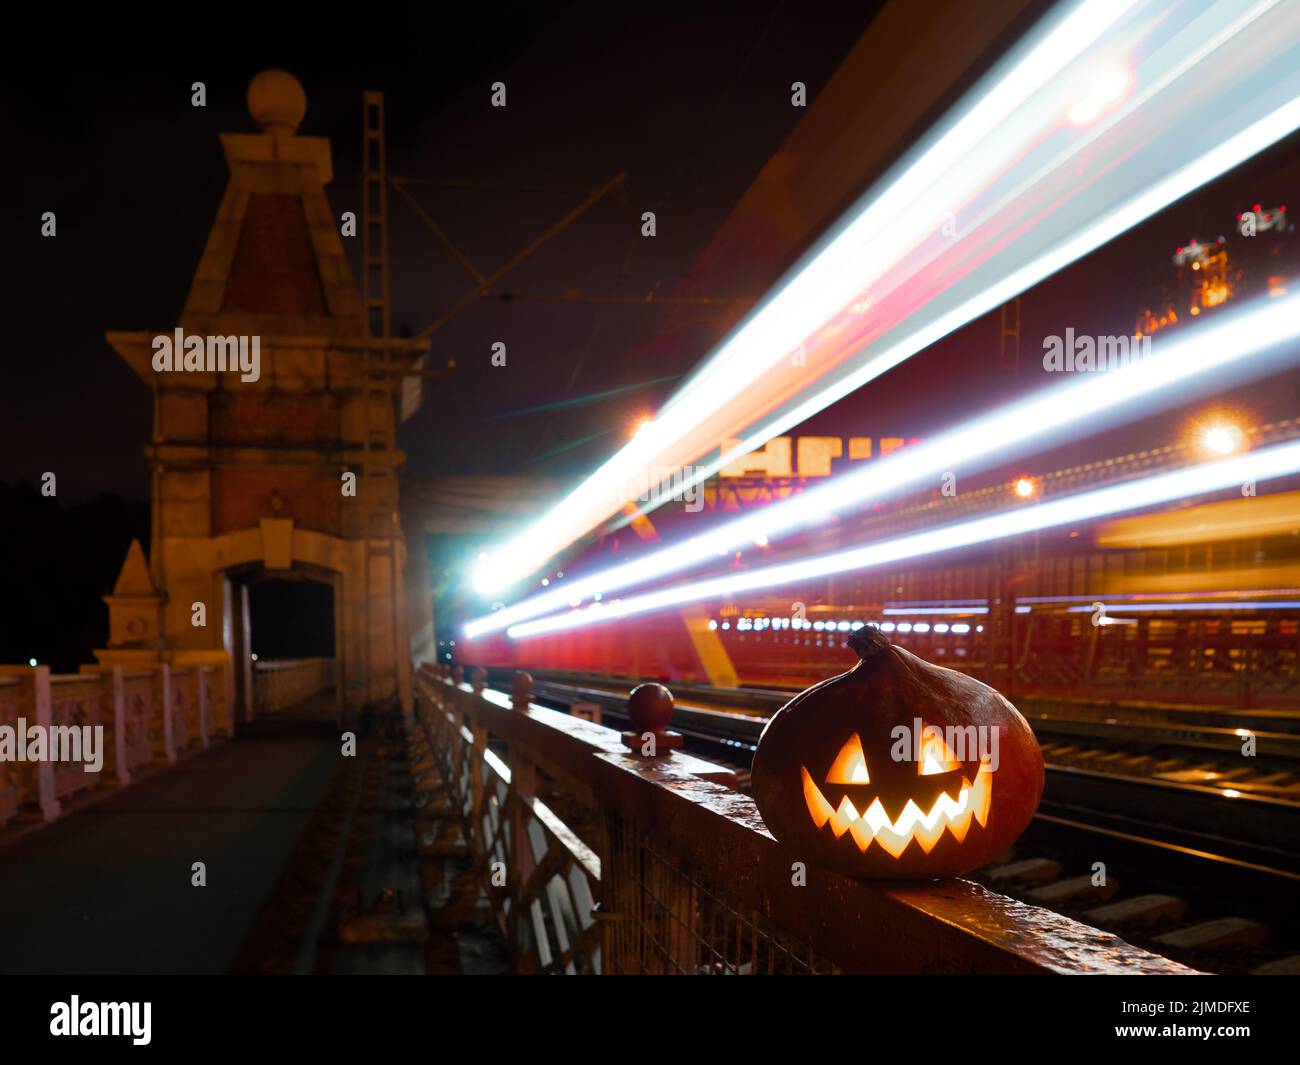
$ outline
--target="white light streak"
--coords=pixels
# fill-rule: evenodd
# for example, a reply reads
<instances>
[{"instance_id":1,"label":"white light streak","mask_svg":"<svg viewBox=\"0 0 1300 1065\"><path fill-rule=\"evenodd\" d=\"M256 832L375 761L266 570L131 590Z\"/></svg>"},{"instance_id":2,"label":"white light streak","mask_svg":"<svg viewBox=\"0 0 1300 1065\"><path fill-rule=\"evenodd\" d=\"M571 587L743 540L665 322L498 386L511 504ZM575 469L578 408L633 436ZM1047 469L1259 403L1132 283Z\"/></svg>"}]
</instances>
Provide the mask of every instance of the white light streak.
<instances>
[{"instance_id":1,"label":"white light streak","mask_svg":"<svg viewBox=\"0 0 1300 1065\"><path fill-rule=\"evenodd\" d=\"M1073 425L1095 429L1095 418L1172 390L1199 377L1239 363L1279 342L1300 336L1300 295L1281 301L1268 300L1198 325L1184 336L1166 339L1154 356L1114 373L1086 375L971 421L949 433L899 451L755 513L730 521L704 535L590 575L572 577L560 588L527 599L466 624L465 636L474 638L585 599L643 583L695 566L750 542L759 530L770 540L806 527L830 513L844 513L928 479L937 479L957 464L968 470L974 462L1042 438L1063 439L1062 431Z\"/></svg>"},{"instance_id":2,"label":"white light streak","mask_svg":"<svg viewBox=\"0 0 1300 1065\"><path fill-rule=\"evenodd\" d=\"M1200 464L1179 470L1040 503L1032 508L1017 508L973 520L850 549L754 570L696 581L623 599L617 608L604 611L596 618L587 610L543 618L513 626L506 634L518 638L580 627L601 620L616 620L683 604L804 581L964 547L1075 522L1084 521L1234 487L1253 481L1265 481L1300 471L1300 443L1289 443L1221 462Z\"/></svg>"},{"instance_id":3,"label":"white light streak","mask_svg":"<svg viewBox=\"0 0 1300 1065\"><path fill-rule=\"evenodd\" d=\"M546 514L486 560L475 573L475 585L486 592L511 586L622 507L614 494L656 462L670 468L698 462L685 489L876 377L1289 133L1300 125L1296 69L1300 38L1298 7L1267 0L1257 3L1185 4L1159 0L1085 0L1014 51L943 126L917 148L704 364L655 417L654 431L640 434ZM796 388L777 374L790 351L816 339L821 345ZM841 312L858 306L871 328L852 343L827 340L842 326ZM964 238L946 246L934 239L935 223L950 211L962 210ZM1084 128L1071 125L1065 112L1086 90L1099 111ZM744 435L739 444L719 455L706 440L712 427L718 435ZM770 392L792 396L778 406L757 402ZM947 287L922 299L937 283Z\"/></svg>"}]
</instances>

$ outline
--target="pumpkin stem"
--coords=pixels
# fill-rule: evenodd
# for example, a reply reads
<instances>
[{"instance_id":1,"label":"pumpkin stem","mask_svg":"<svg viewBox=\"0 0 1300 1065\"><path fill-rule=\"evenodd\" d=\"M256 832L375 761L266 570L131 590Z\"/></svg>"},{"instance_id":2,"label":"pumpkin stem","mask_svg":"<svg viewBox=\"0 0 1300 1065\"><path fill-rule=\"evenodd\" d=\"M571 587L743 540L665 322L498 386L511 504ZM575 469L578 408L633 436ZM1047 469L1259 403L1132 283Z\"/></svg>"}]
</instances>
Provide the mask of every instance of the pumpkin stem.
<instances>
[{"instance_id":1,"label":"pumpkin stem","mask_svg":"<svg viewBox=\"0 0 1300 1065\"><path fill-rule=\"evenodd\" d=\"M861 628L851 633L847 639L848 646L865 662L890 646L890 640L874 625L866 624Z\"/></svg>"}]
</instances>

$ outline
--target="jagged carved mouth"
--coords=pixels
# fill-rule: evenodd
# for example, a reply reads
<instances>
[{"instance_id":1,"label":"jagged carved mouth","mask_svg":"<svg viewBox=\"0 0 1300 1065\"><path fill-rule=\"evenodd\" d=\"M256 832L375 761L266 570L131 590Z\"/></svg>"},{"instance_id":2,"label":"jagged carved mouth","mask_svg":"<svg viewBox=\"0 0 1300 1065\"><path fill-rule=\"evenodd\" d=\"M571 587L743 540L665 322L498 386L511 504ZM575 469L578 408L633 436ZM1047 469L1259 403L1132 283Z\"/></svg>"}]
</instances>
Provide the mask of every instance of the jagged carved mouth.
<instances>
[{"instance_id":1,"label":"jagged carved mouth","mask_svg":"<svg viewBox=\"0 0 1300 1065\"><path fill-rule=\"evenodd\" d=\"M986 827L991 798L992 771L987 760L981 760L974 781L964 778L957 799L940 792L928 811L924 811L910 798L897 818L891 820L880 798L875 798L863 811L859 812L846 794L841 798L838 808L832 806L806 769L801 767L804 795L810 813L819 830L828 823L837 839L849 833L863 854L874 842L894 858L899 858L914 840L927 855L935 847L947 831L959 842L964 841L973 819L982 827Z\"/></svg>"}]
</instances>

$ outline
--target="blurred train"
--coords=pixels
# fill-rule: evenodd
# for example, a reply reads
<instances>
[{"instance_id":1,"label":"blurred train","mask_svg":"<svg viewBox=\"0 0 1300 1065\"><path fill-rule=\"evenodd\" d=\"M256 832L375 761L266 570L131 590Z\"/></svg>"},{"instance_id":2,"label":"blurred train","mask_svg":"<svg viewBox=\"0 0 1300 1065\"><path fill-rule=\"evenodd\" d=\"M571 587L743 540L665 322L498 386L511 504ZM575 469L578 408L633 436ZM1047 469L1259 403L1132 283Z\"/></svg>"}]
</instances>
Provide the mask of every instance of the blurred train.
<instances>
[{"instance_id":1,"label":"blurred train","mask_svg":"<svg viewBox=\"0 0 1300 1065\"><path fill-rule=\"evenodd\" d=\"M712 612L706 626L717 638L717 649L703 654L688 630L689 619L664 614L510 643L502 638L464 645L455 658L474 663L692 683L719 683L719 672L732 671L722 686L801 688L848 668L855 659L846 642L851 629L874 623L894 642L925 659L981 678L1009 696L1300 710L1300 586L1221 593L1066 593L1051 596L921 599L807 604L799 615L780 615L774 607L725 606ZM943 584L995 579L992 565L890 575L907 586L923 579ZM1074 586L1095 560L1085 559L1082 566L1065 567L1065 587ZM722 671L708 668L721 650Z\"/></svg>"},{"instance_id":2,"label":"blurred train","mask_svg":"<svg viewBox=\"0 0 1300 1065\"><path fill-rule=\"evenodd\" d=\"M766 593L516 640L497 634L472 642L443 640L443 654L461 662L736 687L801 688L849 667L855 661L846 639L855 626L877 624L893 641L924 658L980 677L1011 697L1300 710L1300 481L1270 484L1268 494L1224 493L1139 515L1053 529L893 566L842 574ZM777 550L757 545L729 562L734 569L933 525L939 513L967 515L1006 506L1024 487L1015 481L964 494L963 501L923 498L807 533ZM1073 491L1184 462L1180 448L1166 448L1058 472L1035 482L1034 492ZM1300 435L1300 422L1250 429L1254 445ZM583 569L602 564L589 556Z\"/></svg>"},{"instance_id":3,"label":"blurred train","mask_svg":"<svg viewBox=\"0 0 1300 1065\"><path fill-rule=\"evenodd\" d=\"M1290 711L1300 707L1300 482L1292 478L1165 506L1154 512L1054 529L884 568L840 575L745 598L614 621L514 641L499 633L470 642L442 630L438 653L448 661L741 687L801 688L852 665L846 637L855 625L876 624L894 641L927 659L975 675L1013 697L1185 704ZM1204 435L1035 477L1013 476L947 499L940 491L884 502L777 544L757 543L720 563L738 569L836 550L1234 453L1300 438L1300 418L1248 427L1231 418L1221 423L1194 421ZM907 438L776 437L703 485L703 506L665 507L648 516L636 514L563 563L570 573L597 571L646 549L641 540L674 542L697 534L695 511L728 512L772 505L813 483L915 443ZM1173 269L1150 289L1137 316L1135 333L1176 332L1242 298L1280 297L1296 282L1297 250L1286 208L1254 206L1237 214L1234 237L1185 243L1172 256ZM444 603L438 615L481 615L484 603ZM542 582L563 581L565 570L556 570Z\"/></svg>"}]
</instances>

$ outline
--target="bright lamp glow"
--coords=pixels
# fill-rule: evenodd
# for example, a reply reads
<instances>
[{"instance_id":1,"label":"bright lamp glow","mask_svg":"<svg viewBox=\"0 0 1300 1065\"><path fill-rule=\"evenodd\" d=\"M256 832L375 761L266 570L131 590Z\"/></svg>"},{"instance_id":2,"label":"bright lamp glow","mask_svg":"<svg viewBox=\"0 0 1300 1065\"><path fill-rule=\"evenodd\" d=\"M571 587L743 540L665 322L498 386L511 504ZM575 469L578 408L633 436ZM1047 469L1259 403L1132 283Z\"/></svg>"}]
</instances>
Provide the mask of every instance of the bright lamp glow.
<instances>
[{"instance_id":1,"label":"bright lamp glow","mask_svg":"<svg viewBox=\"0 0 1300 1065\"><path fill-rule=\"evenodd\" d=\"M1159 0L1132 3L1091 1L1077 4L1008 56L906 162L899 165L714 353L656 416L653 431L638 435L568 496L496 553L496 561L475 575L484 591L509 587L613 514L630 499L625 487L655 469L676 470L693 463L695 483L1022 291L1300 126L1300 5L1274 3L1197 5ZM1068 122L1067 110L1085 92L1119 96L1083 128ZM1128 71L1123 89L1100 71ZM730 436L741 441L719 454L717 442ZM1079 71L1094 71L1094 81L1081 83Z\"/></svg>"},{"instance_id":2,"label":"bright lamp glow","mask_svg":"<svg viewBox=\"0 0 1300 1065\"><path fill-rule=\"evenodd\" d=\"M1220 424L1207 427L1203 432L1201 442L1203 448L1207 453L1222 456L1230 454L1239 448L1242 436L1240 429L1236 425Z\"/></svg>"},{"instance_id":3,"label":"bright lamp glow","mask_svg":"<svg viewBox=\"0 0 1300 1065\"><path fill-rule=\"evenodd\" d=\"M507 635L518 638L571 629L603 621L611 621L675 606L859 570L1155 505L1300 472L1300 443L1293 442L1220 462L1207 463L1045 502L1033 507L1013 509L977 519L849 549L741 573L733 573L670 587L626 599L596 616L586 610L533 620L509 628Z\"/></svg>"},{"instance_id":4,"label":"bright lamp glow","mask_svg":"<svg viewBox=\"0 0 1300 1065\"><path fill-rule=\"evenodd\" d=\"M1084 375L966 423L950 432L873 461L793 497L717 527L709 533L599 572L566 580L564 588L534 596L466 624L465 635L473 638L558 609L576 601L644 583L706 562L761 537L772 540L807 527L830 513L844 513L930 479L935 483L958 464L964 471L980 461L1033 441L1061 442L1070 426L1093 432L1102 414L1151 413L1151 401L1214 371L1232 367L1236 380L1244 380L1254 368L1248 358L1287 339L1300 336L1300 296L1281 301L1261 301L1172 338L1164 339L1152 356L1113 373Z\"/></svg>"}]
</instances>

